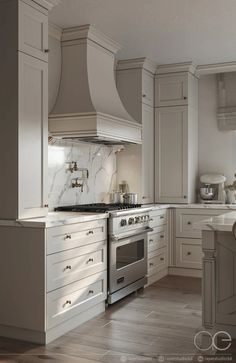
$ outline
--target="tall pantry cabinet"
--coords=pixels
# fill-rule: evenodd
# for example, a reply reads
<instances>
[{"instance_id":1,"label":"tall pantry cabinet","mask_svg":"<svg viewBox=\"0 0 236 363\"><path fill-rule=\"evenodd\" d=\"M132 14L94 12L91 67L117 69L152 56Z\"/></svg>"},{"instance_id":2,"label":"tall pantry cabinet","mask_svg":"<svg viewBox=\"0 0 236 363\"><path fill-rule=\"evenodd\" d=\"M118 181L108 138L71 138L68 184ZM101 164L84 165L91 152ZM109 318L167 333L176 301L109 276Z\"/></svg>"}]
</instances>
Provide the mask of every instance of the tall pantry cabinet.
<instances>
[{"instance_id":1,"label":"tall pantry cabinet","mask_svg":"<svg viewBox=\"0 0 236 363\"><path fill-rule=\"evenodd\" d=\"M47 214L47 149L48 125L48 11L56 1L46 0L10 0L0 2L0 42L2 55L0 59L1 78L0 89L1 106L0 111L0 123L1 127L0 138L0 159L3 175L0 179L0 219L19 219L43 216Z\"/></svg>"},{"instance_id":2,"label":"tall pantry cabinet","mask_svg":"<svg viewBox=\"0 0 236 363\"><path fill-rule=\"evenodd\" d=\"M196 201L196 188L198 169L198 81L195 75L195 69L191 63L176 64L159 66L155 78L155 203L192 203Z\"/></svg>"},{"instance_id":3,"label":"tall pantry cabinet","mask_svg":"<svg viewBox=\"0 0 236 363\"><path fill-rule=\"evenodd\" d=\"M138 192L139 202L144 203L154 203L154 74L156 69L156 65L146 58L139 58L137 59L122 60L117 63L116 74L116 81L119 94L124 106L134 120L142 124L142 145L133 145L125 146L125 150L118 154L117 161L118 179L118 183L123 180L127 181L131 192Z\"/></svg>"}]
</instances>

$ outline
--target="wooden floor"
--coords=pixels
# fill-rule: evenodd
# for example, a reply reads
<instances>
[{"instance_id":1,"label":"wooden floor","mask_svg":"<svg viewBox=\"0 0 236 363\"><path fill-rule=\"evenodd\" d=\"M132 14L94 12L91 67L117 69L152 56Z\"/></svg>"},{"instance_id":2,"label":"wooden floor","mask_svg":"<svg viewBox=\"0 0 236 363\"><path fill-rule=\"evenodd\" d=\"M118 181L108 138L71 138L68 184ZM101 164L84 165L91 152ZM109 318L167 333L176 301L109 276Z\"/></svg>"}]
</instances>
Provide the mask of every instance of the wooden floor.
<instances>
[{"instance_id":1,"label":"wooden floor","mask_svg":"<svg viewBox=\"0 0 236 363\"><path fill-rule=\"evenodd\" d=\"M80 363L104 362L108 363L123 362L180 362L179 357L194 357L193 362L198 362L199 358L193 343L194 334L201 328L201 279L184 277L168 276L137 294L133 294L107 309L105 313L79 327L45 347L4 338L0 338L0 361L10 363L20 362L41 363L49 362ZM236 362L233 358L232 362Z\"/></svg>"}]
</instances>

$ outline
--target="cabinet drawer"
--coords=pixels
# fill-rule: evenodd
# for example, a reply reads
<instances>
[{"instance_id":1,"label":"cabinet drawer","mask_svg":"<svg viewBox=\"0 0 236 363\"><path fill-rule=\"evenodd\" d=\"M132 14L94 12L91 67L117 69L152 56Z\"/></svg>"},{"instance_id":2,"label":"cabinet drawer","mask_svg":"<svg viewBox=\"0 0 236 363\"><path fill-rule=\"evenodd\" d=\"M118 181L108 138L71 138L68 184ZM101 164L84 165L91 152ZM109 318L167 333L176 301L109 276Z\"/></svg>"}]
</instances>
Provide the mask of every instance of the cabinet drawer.
<instances>
[{"instance_id":1,"label":"cabinet drawer","mask_svg":"<svg viewBox=\"0 0 236 363\"><path fill-rule=\"evenodd\" d=\"M20 1L19 4L19 50L27 54L45 61L48 61L48 52L47 54L48 46L48 16L35 8L24 3L25 2Z\"/></svg>"},{"instance_id":2,"label":"cabinet drawer","mask_svg":"<svg viewBox=\"0 0 236 363\"><path fill-rule=\"evenodd\" d=\"M103 271L107 268L107 246L106 241L100 242L58 253L47 256L47 291L51 291L80 279L82 279L96 273Z\"/></svg>"},{"instance_id":3,"label":"cabinet drawer","mask_svg":"<svg viewBox=\"0 0 236 363\"><path fill-rule=\"evenodd\" d=\"M148 259L148 276L149 276L158 272L164 268L167 267L168 264L167 259L167 248L165 247L163 248L162 248L157 251L154 251L157 253L152 253Z\"/></svg>"},{"instance_id":4,"label":"cabinet drawer","mask_svg":"<svg viewBox=\"0 0 236 363\"><path fill-rule=\"evenodd\" d=\"M161 226L163 227L159 227L155 228L153 232L149 233L148 234L148 253L149 253L165 246L167 242L166 233L166 226Z\"/></svg>"},{"instance_id":5,"label":"cabinet drawer","mask_svg":"<svg viewBox=\"0 0 236 363\"><path fill-rule=\"evenodd\" d=\"M152 107L153 107L154 103L154 80L153 76L148 73L144 71L142 77L142 102Z\"/></svg>"},{"instance_id":6,"label":"cabinet drawer","mask_svg":"<svg viewBox=\"0 0 236 363\"><path fill-rule=\"evenodd\" d=\"M181 239L177 238L176 241L176 265L180 267L192 268L201 269L202 267L202 259L203 255L202 250L201 240L191 239Z\"/></svg>"},{"instance_id":7,"label":"cabinet drawer","mask_svg":"<svg viewBox=\"0 0 236 363\"><path fill-rule=\"evenodd\" d=\"M52 292L47 294L47 330L69 319L78 314L83 312L101 302L105 301L106 297L107 285L107 271L101 273L93 275L89 277Z\"/></svg>"},{"instance_id":8,"label":"cabinet drawer","mask_svg":"<svg viewBox=\"0 0 236 363\"><path fill-rule=\"evenodd\" d=\"M149 213L151 221L150 222L150 227L153 228L163 225L167 223L167 212L165 208L164 210L152 211Z\"/></svg>"},{"instance_id":9,"label":"cabinet drawer","mask_svg":"<svg viewBox=\"0 0 236 363\"><path fill-rule=\"evenodd\" d=\"M102 241L107 239L107 221L102 219L103 220L98 220L82 223L52 228L47 229L47 254L51 254L57 252L90 244L96 242Z\"/></svg>"},{"instance_id":10,"label":"cabinet drawer","mask_svg":"<svg viewBox=\"0 0 236 363\"><path fill-rule=\"evenodd\" d=\"M155 107L170 106L188 105L188 74L187 74L179 75L174 74L168 75L161 75L157 76L155 86Z\"/></svg>"},{"instance_id":11,"label":"cabinet drawer","mask_svg":"<svg viewBox=\"0 0 236 363\"><path fill-rule=\"evenodd\" d=\"M224 213L224 211L217 210L205 211L201 211L182 209L177 209L176 212L176 237L197 238L202 238L202 234L201 230L198 230L194 229L194 223L203 220L208 219L214 216L214 215L218 215Z\"/></svg>"}]
</instances>

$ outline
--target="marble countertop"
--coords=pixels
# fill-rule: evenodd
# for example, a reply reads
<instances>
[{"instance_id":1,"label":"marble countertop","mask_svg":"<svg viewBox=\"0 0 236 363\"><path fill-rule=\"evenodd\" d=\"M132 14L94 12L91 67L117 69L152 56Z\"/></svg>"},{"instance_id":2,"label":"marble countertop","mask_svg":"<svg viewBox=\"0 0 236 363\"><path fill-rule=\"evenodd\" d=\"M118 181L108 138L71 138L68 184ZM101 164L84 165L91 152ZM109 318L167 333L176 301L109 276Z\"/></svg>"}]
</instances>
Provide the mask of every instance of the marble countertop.
<instances>
[{"instance_id":1,"label":"marble countertop","mask_svg":"<svg viewBox=\"0 0 236 363\"><path fill-rule=\"evenodd\" d=\"M201 221L194 223L194 227L195 229L206 230L221 231L228 232L232 232L232 228L234 223L236 222L236 212L229 212L223 214L219 216L215 216L211 218Z\"/></svg>"},{"instance_id":2,"label":"marble countertop","mask_svg":"<svg viewBox=\"0 0 236 363\"><path fill-rule=\"evenodd\" d=\"M19 220L14 221L0 220L0 225L3 226L31 227L34 228L47 228L76 223L92 221L93 220L105 219L109 217L107 213L91 213L69 212L50 212L46 217L29 219Z\"/></svg>"}]
</instances>

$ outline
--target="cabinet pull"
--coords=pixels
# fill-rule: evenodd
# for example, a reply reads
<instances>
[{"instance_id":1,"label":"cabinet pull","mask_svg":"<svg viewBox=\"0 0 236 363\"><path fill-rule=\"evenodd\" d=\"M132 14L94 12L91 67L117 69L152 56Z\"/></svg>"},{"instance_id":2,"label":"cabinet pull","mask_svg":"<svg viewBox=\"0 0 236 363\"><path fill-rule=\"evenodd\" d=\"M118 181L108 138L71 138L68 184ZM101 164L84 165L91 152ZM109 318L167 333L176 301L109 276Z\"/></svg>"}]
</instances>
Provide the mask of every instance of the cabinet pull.
<instances>
[{"instance_id":1,"label":"cabinet pull","mask_svg":"<svg viewBox=\"0 0 236 363\"><path fill-rule=\"evenodd\" d=\"M193 224L189 221L186 223L189 225Z\"/></svg>"},{"instance_id":2,"label":"cabinet pull","mask_svg":"<svg viewBox=\"0 0 236 363\"><path fill-rule=\"evenodd\" d=\"M187 252L187 255L191 255L191 252Z\"/></svg>"},{"instance_id":3,"label":"cabinet pull","mask_svg":"<svg viewBox=\"0 0 236 363\"><path fill-rule=\"evenodd\" d=\"M92 262L95 260L93 258L89 258L88 260L88 264L90 262Z\"/></svg>"},{"instance_id":4,"label":"cabinet pull","mask_svg":"<svg viewBox=\"0 0 236 363\"><path fill-rule=\"evenodd\" d=\"M162 215L161 214L160 219L164 219L164 216Z\"/></svg>"},{"instance_id":5,"label":"cabinet pull","mask_svg":"<svg viewBox=\"0 0 236 363\"><path fill-rule=\"evenodd\" d=\"M70 305L71 304L71 300L67 300L65 304L65 305L69 304Z\"/></svg>"},{"instance_id":6,"label":"cabinet pull","mask_svg":"<svg viewBox=\"0 0 236 363\"><path fill-rule=\"evenodd\" d=\"M161 235L160 238L164 238L164 235Z\"/></svg>"},{"instance_id":7,"label":"cabinet pull","mask_svg":"<svg viewBox=\"0 0 236 363\"><path fill-rule=\"evenodd\" d=\"M51 51L48 49L44 49L44 53L49 53Z\"/></svg>"},{"instance_id":8,"label":"cabinet pull","mask_svg":"<svg viewBox=\"0 0 236 363\"><path fill-rule=\"evenodd\" d=\"M65 270L69 270L67 269L71 270L72 269L71 265L67 265L69 266L66 266Z\"/></svg>"},{"instance_id":9,"label":"cabinet pull","mask_svg":"<svg viewBox=\"0 0 236 363\"><path fill-rule=\"evenodd\" d=\"M89 290L89 294L93 294L95 292L93 290Z\"/></svg>"},{"instance_id":10,"label":"cabinet pull","mask_svg":"<svg viewBox=\"0 0 236 363\"><path fill-rule=\"evenodd\" d=\"M150 267L154 265L153 263L149 263L149 265Z\"/></svg>"},{"instance_id":11,"label":"cabinet pull","mask_svg":"<svg viewBox=\"0 0 236 363\"><path fill-rule=\"evenodd\" d=\"M160 260L163 261L164 261L164 257L161 257Z\"/></svg>"},{"instance_id":12,"label":"cabinet pull","mask_svg":"<svg viewBox=\"0 0 236 363\"><path fill-rule=\"evenodd\" d=\"M88 230L88 235L93 234L94 234L94 231L90 230L89 232Z\"/></svg>"},{"instance_id":13,"label":"cabinet pull","mask_svg":"<svg viewBox=\"0 0 236 363\"><path fill-rule=\"evenodd\" d=\"M44 207L47 208L50 206L47 204L45 204Z\"/></svg>"},{"instance_id":14,"label":"cabinet pull","mask_svg":"<svg viewBox=\"0 0 236 363\"><path fill-rule=\"evenodd\" d=\"M152 243L153 241L153 239L150 239L149 242Z\"/></svg>"},{"instance_id":15,"label":"cabinet pull","mask_svg":"<svg viewBox=\"0 0 236 363\"><path fill-rule=\"evenodd\" d=\"M149 222L154 220L152 219L154 218L151 218L150 217Z\"/></svg>"},{"instance_id":16,"label":"cabinet pull","mask_svg":"<svg viewBox=\"0 0 236 363\"><path fill-rule=\"evenodd\" d=\"M70 235L66 235L65 239L71 239L73 237Z\"/></svg>"}]
</instances>

